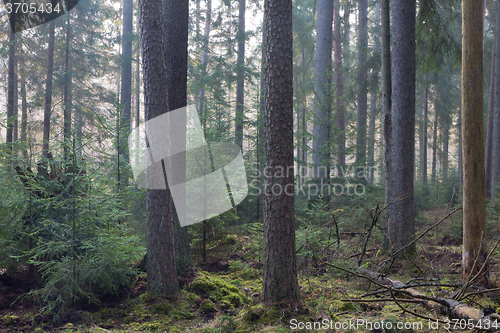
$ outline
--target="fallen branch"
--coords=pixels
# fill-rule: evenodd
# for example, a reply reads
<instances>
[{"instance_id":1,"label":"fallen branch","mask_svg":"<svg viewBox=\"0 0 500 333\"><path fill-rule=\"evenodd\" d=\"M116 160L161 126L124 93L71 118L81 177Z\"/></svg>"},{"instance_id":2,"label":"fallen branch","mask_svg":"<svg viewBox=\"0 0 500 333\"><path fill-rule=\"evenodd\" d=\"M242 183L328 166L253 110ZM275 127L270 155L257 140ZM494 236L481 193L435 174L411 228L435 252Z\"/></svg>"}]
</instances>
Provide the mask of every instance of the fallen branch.
<instances>
[{"instance_id":1,"label":"fallen branch","mask_svg":"<svg viewBox=\"0 0 500 333\"><path fill-rule=\"evenodd\" d=\"M411 303L419 303L423 305L428 309L433 310L440 314L448 316L451 319L463 319L468 320L472 319L476 325L480 325L488 320L499 322L500 316L495 313L485 315L483 311L469 306L453 299L447 299L439 297L429 297L416 289L406 286L403 282L390 279L382 275L365 269L361 269L362 274L328 263L327 265L345 272L367 280L380 287L385 288L392 294L390 299L377 300L377 301L394 301L403 311L424 319L437 320L417 313L404 307L401 303L399 298L396 298L396 294L404 295L410 297ZM352 299L351 302L359 302L366 301L375 302L376 300L365 300ZM484 328L483 330L488 331L492 329L488 329ZM498 288L496 288L488 291L494 291Z\"/></svg>"}]
</instances>

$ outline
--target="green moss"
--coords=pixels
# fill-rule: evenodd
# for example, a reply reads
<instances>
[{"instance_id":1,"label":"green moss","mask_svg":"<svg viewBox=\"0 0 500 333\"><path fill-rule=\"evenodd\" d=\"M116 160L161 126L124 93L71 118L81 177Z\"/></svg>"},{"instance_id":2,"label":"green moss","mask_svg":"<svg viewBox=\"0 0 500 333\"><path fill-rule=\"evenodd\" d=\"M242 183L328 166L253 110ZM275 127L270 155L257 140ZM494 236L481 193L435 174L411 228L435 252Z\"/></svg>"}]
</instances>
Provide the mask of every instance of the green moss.
<instances>
[{"instance_id":1,"label":"green moss","mask_svg":"<svg viewBox=\"0 0 500 333\"><path fill-rule=\"evenodd\" d=\"M200 310L204 313L211 313L215 312L215 305L211 300L207 299L208 300L203 301L200 307Z\"/></svg>"},{"instance_id":2,"label":"green moss","mask_svg":"<svg viewBox=\"0 0 500 333\"><path fill-rule=\"evenodd\" d=\"M193 292L202 298L208 298L215 303L222 301L229 302L232 306L237 307L246 302L247 298L238 287L218 277L202 272L191 284L191 291Z\"/></svg>"}]
</instances>

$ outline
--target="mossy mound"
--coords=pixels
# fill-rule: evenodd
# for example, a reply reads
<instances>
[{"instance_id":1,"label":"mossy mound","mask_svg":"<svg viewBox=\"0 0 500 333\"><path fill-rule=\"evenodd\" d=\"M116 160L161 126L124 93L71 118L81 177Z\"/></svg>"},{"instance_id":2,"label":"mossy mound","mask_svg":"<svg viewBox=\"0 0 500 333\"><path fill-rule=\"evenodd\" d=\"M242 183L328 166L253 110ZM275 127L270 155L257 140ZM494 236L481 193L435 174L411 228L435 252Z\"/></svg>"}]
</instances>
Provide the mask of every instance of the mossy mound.
<instances>
[{"instance_id":1,"label":"mossy mound","mask_svg":"<svg viewBox=\"0 0 500 333\"><path fill-rule=\"evenodd\" d=\"M190 290L192 292L204 299L209 299L215 303L219 302L225 306L229 304L233 307L238 307L247 301L247 299L243 292L233 284L222 279L205 272L200 272L199 276L191 283Z\"/></svg>"}]
</instances>

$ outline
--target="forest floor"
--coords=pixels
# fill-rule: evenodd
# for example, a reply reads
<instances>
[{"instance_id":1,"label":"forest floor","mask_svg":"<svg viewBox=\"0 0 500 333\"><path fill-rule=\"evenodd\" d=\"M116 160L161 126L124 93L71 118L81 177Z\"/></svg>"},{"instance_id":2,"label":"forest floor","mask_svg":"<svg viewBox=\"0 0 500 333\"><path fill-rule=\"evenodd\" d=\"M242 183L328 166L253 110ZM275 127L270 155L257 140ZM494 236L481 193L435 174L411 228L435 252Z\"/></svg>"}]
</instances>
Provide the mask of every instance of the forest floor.
<instances>
[{"instance_id":1,"label":"forest floor","mask_svg":"<svg viewBox=\"0 0 500 333\"><path fill-rule=\"evenodd\" d=\"M180 279L181 293L173 298L162 298L146 292L147 275L142 274L127 288L112 297L102 297L99 304L60 313L58 323L54 326L54 313L43 313L35 299L22 296L35 287L30 281L27 269L20 269L13 277L0 272L0 332L234 332L305 332L310 331L333 332L449 332L470 331L457 323L450 322L450 329L446 330L445 324L416 317L404 312L392 301L378 301L363 303L350 301L376 289L366 280L332 268L329 263L351 270L356 270L363 236L362 228L342 229L340 246L331 242L315 242L299 232L297 249L300 292L301 298L297 303L273 306L261 305L261 265L262 236L259 227L230 227L216 237L210 238L207 263L197 262L192 274ZM394 262L391 267L387 267L387 256L380 252L377 238L370 242L361 267L380 272L384 264L387 277L416 284L445 284L450 286L426 286L418 289L430 296L448 297L461 283L461 216L459 212L445 221L418 242L415 255L408 259ZM471 304L479 309L490 308L500 312L500 294L477 295ZM422 213L418 220L417 229L421 232L447 214L443 211ZM406 308L433 319L447 319L417 304L405 303ZM491 222L488 230L491 240L490 249L500 233L497 223ZM493 254L491 276L500 271L497 265L499 256ZM391 298L387 293L368 296L372 299ZM195 259L201 256L196 250L193 254Z\"/></svg>"}]
</instances>

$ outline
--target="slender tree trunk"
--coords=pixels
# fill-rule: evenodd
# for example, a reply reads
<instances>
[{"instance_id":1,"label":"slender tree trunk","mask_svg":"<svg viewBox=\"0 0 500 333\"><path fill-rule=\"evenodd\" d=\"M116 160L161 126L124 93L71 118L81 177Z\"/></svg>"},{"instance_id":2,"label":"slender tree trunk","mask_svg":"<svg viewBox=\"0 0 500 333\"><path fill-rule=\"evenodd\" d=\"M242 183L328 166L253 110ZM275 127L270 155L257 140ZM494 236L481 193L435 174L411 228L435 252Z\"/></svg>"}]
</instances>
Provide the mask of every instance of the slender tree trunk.
<instances>
[{"instance_id":1,"label":"slender tree trunk","mask_svg":"<svg viewBox=\"0 0 500 333\"><path fill-rule=\"evenodd\" d=\"M265 25L263 42L264 50L265 132L265 145L266 169L270 171L266 180L264 216L263 288L263 298L265 302L292 301L298 300L299 294L296 261L295 238L295 229L293 151L293 40L292 17L292 0L264 0L264 17ZM271 193L277 186L283 190L279 195ZM276 175L276 170L286 170L285 175L280 177Z\"/></svg>"},{"instance_id":2,"label":"slender tree trunk","mask_svg":"<svg viewBox=\"0 0 500 333\"><path fill-rule=\"evenodd\" d=\"M237 82L236 101L235 130L235 143L243 149L243 130L244 108L244 82L245 66L244 62L245 58L245 40L246 36L245 31L245 18L246 4L245 0L239 0L239 8L238 31L237 37L238 45L238 49L236 69Z\"/></svg>"},{"instance_id":3,"label":"slender tree trunk","mask_svg":"<svg viewBox=\"0 0 500 333\"><path fill-rule=\"evenodd\" d=\"M494 49L494 57L492 61L494 64L494 70L492 74L494 79L492 84L494 88L492 97L493 103L493 116L492 147L493 152L492 156L491 197L494 199L498 198L500 178L500 155L499 157L500 149L500 38L495 38ZM500 21L500 2L497 0L497 5L496 20Z\"/></svg>"},{"instance_id":4,"label":"slender tree trunk","mask_svg":"<svg viewBox=\"0 0 500 333\"><path fill-rule=\"evenodd\" d=\"M390 194L389 201L391 205L387 213L387 230L390 250L395 251L412 242L415 234L414 219L414 189L415 121L415 77L416 73L415 52L415 17L416 5L414 0L393 0L392 4L393 26L393 62L392 77L393 81L392 90L391 131L389 150L390 176L386 185L391 189L387 192Z\"/></svg>"},{"instance_id":5,"label":"slender tree trunk","mask_svg":"<svg viewBox=\"0 0 500 333\"><path fill-rule=\"evenodd\" d=\"M133 30L133 0L123 0L123 16L122 45L121 62L122 60L121 77L121 89L120 98L121 113L119 130L122 132L120 136L122 138L118 145L120 151L118 153L122 155L121 162L124 166L128 163L129 157L127 141L131 128L131 110L132 88L132 52ZM122 177L121 182L126 186L128 182L128 177Z\"/></svg>"},{"instance_id":6,"label":"slender tree trunk","mask_svg":"<svg viewBox=\"0 0 500 333\"><path fill-rule=\"evenodd\" d=\"M449 125L446 120L445 122L444 120L442 129L443 133L443 138L442 159L442 172L443 180L445 180L448 178L449 158L448 156L449 152Z\"/></svg>"},{"instance_id":7,"label":"slender tree trunk","mask_svg":"<svg viewBox=\"0 0 500 333\"><path fill-rule=\"evenodd\" d=\"M462 124L462 103L460 102L459 116L458 121L457 128L458 126L458 141L459 145L458 154L458 164L459 184L459 188L462 189L463 187L463 145Z\"/></svg>"},{"instance_id":8,"label":"slender tree trunk","mask_svg":"<svg viewBox=\"0 0 500 333\"><path fill-rule=\"evenodd\" d=\"M486 203L484 133L483 114L483 23L482 16L483 4L481 0L463 0L462 5L462 115L463 149L463 240L462 263L462 276L465 281L475 266L477 271L486 261ZM488 274L482 279L481 283L488 286Z\"/></svg>"},{"instance_id":9,"label":"slender tree trunk","mask_svg":"<svg viewBox=\"0 0 500 333\"><path fill-rule=\"evenodd\" d=\"M173 214L174 210L172 196L166 182L166 190L147 189L146 197L147 213L147 253L148 291L167 296L175 294L179 291L176 272L173 221ZM145 120L147 121L168 112L168 82L164 56L165 52L163 43L162 10L161 2L154 0L139 0L141 15L140 23L141 29L141 45L143 57L143 77L145 104ZM148 172L148 177L152 176Z\"/></svg>"},{"instance_id":10,"label":"slender tree trunk","mask_svg":"<svg viewBox=\"0 0 500 333\"><path fill-rule=\"evenodd\" d=\"M438 125L438 113L436 109L435 111L435 118L433 126L433 144L432 151L433 149L432 162L431 177L432 183L434 183L436 179L437 175L437 143L438 137L437 139ZM438 92L436 92L436 99L438 95Z\"/></svg>"},{"instance_id":11,"label":"slender tree trunk","mask_svg":"<svg viewBox=\"0 0 500 333\"><path fill-rule=\"evenodd\" d=\"M382 86L382 103L384 118L384 132L385 154L384 153L385 176L386 205L390 204L392 200L391 187L389 182L391 175L391 168L389 155L391 151L390 140L392 130L391 119L391 93L392 88L391 67L391 58L390 45L391 41L390 34L390 11L389 0L381 0L381 48ZM387 249L391 247L390 241L388 235L384 235L383 247ZM388 217L388 214L386 214L386 221ZM387 220L386 225L389 223Z\"/></svg>"},{"instance_id":12,"label":"slender tree trunk","mask_svg":"<svg viewBox=\"0 0 500 333\"><path fill-rule=\"evenodd\" d=\"M330 158L329 132L330 132L329 116L331 112L331 93L332 45L333 0L318 0L318 7L316 25L317 34L316 43L315 76L314 87L314 111L313 134L313 159L314 171L313 178L322 180L329 178Z\"/></svg>"},{"instance_id":13,"label":"slender tree trunk","mask_svg":"<svg viewBox=\"0 0 500 333\"><path fill-rule=\"evenodd\" d=\"M26 80L26 72L25 63L23 57L20 57L20 63L21 71L20 69L21 83L20 81L21 89L21 129L20 138L23 144L27 145L27 103ZM22 153L25 160L28 158L28 150L25 148L23 148Z\"/></svg>"},{"instance_id":14,"label":"slender tree trunk","mask_svg":"<svg viewBox=\"0 0 500 333\"><path fill-rule=\"evenodd\" d=\"M423 129L423 142L422 165L422 181L425 185L427 182L427 149L428 141L427 130L428 124L427 126L428 120L428 98L429 90L428 75L428 71L426 74L425 84L424 101Z\"/></svg>"},{"instance_id":15,"label":"slender tree trunk","mask_svg":"<svg viewBox=\"0 0 500 333\"><path fill-rule=\"evenodd\" d=\"M70 65L71 36L69 16L67 17L66 36L64 74L63 98L64 120L64 128L63 133L64 143L63 147L64 153L64 161L70 161L69 155L71 139L71 128L72 106L72 77Z\"/></svg>"},{"instance_id":16,"label":"slender tree trunk","mask_svg":"<svg viewBox=\"0 0 500 333\"><path fill-rule=\"evenodd\" d=\"M368 182L373 185L373 171L372 167L374 166L375 156L375 124L377 113L377 97L375 93L370 94L370 111L368 131L368 166L367 170Z\"/></svg>"},{"instance_id":17,"label":"slender tree trunk","mask_svg":"<svg viewBox=\"0 0 500 333\"><path fill-rule=\"evenodd\" d=\"M55 24L52 20L49 27L49 36L47 70L47 75L45 97L44 118L42 154L46 159L49 151L50 125L51 114L52 100L52 83L53 77L54 55L54 48L55 36L54 38Z\"/></svg>"},{"instance_id":18,"label":"slender tree trunk","mask_svg":"<svg viewBox=\"0 0 500 333\"><path fill-rule=\"evenodd\" d=\"M335 86L335 94L336 116L338 134L337 135L337 162L339 166L345 166L345 120L343 98L343 94L344 90L343 86L342 57L342 43L340 21L339 13L340 9L339 0L335 0L334 9L334 63L336 83Z\"/></svg>"},{"instance_id":19,"label":"slender tree trunk","mask_svg":"<svg viewBox=\"0 0 500 333\"><path fill-rule=\"evenodd\" d=\"M17 141L19 136L18 123L19 125L18 116L19 116L18 111L18 83L19 85L18 78L18 54L16 54L14 58L15 59L14 64L14 91L13 124L13 142Z\"/></svg>"},{"instance_id":20,"label":"slender tree trunk","mask_svg":"<svg viewBox=\"0 0 500 333\"><path fill-rule=\"evenodd\" d=\"M367 69L366 62L368 38L367 27L367 0L358 0L359 12L358 46L358 86L357 109L357 126L356 149L356 165L362 165L366 164L366 135L367 113Z\"/></svg>"},{"instance_id":21,"label":"slender tree trunk","mask_svg":"<svg viewBox=\"0 0 500 333\"><path fill-rule=\"evenodd\" d=\"M8 144L13 142L14 105L15 94L15 90L18 90L15 86L15 80L16 72L15 74L16 50L16 34L11 30L9 37L9 54L8 73L8 77L7 110L7 130L6 143ZM12 149L11 145L9 149Z\"/></svg>"},{"instance_id":22,"label":"slender tree trunk","mask_svg":"<svg viewBox=\"0 0 500 333\"><path fill-rule=\"evenodd\" d=\"M487 124L486 156L485 174L486 180L486 192L488 197L492 196L491 195L492 187L493 169L492 171L493 163L493 143L494 113L494 93L495 89L494 87L495 81L494 77L495 65L495 49L496 41L498 36L499 22L495 19L494 44L492 48L491 59L490 84L489 91L489 102Z\"/></svg>"},{"instance_id":23,"label":"slender tree trunk","mask_svg":"<svg viewBox=\"0 0 500 333\"><path fill-rule=\"evenodd\" d=\"M206 0L206 8L205 25L205 29L203 43L203 50L201 64L202 68L201 75L201 80L203 81L206 74L206 68L208 59L209 43L209 39L211 27L211 14L212 10L211 5L211 0ZM198 112L201 118L203 123L204 123L205 114L204 111L205 87L202 87L199 92L198 97Z\"/></svg>"},{"instance_id":24,"label":"slender tree trunk","mask_svg":"<svg viewBox=\"0 0 500 333\"><path fill-rule=\"evenodd\" d=\"M163 21L166 67L167 73L169 104L169 110L172 111L187 106L187 76L188 54L188 31L189 9L189 1L183 0L163 0ZM175 253L177 273L180 275L188 274L191 270L192 266L188 236L186 227L181 227L177 215L174 220Z\"/></svg>"}]
</instances>

